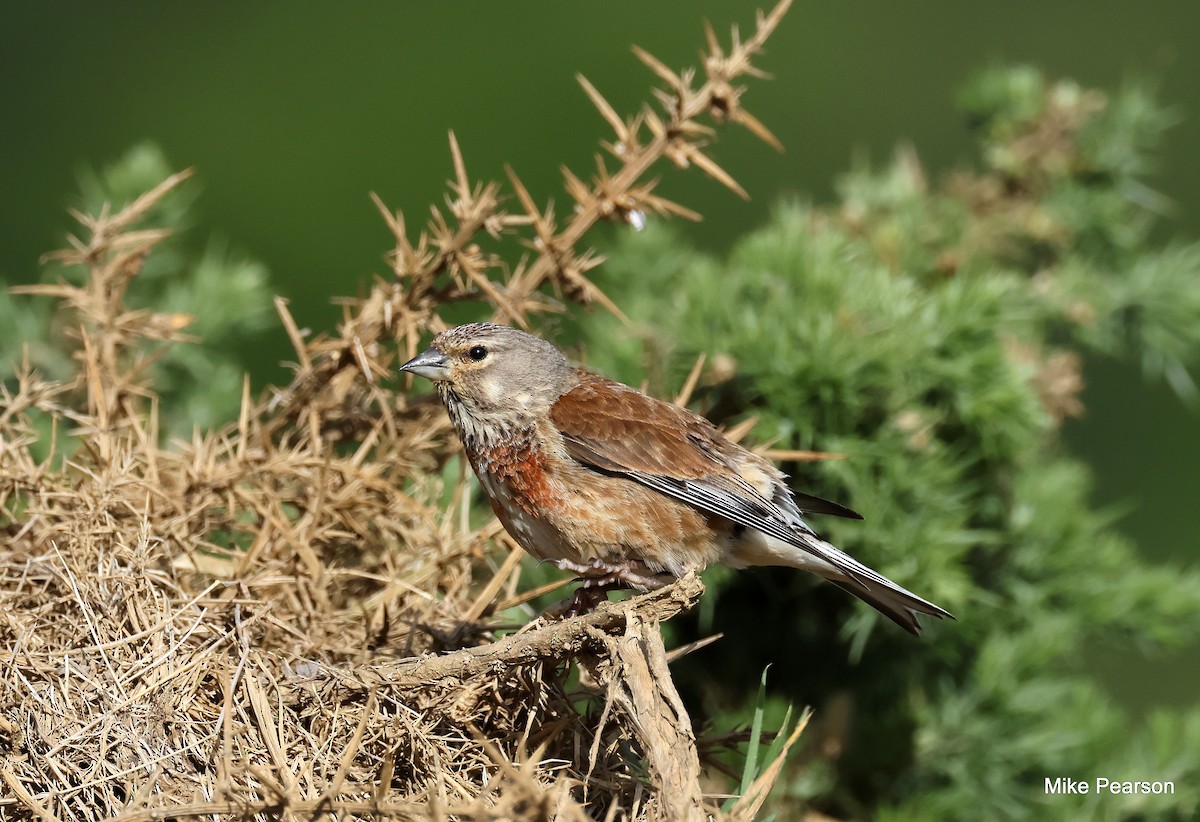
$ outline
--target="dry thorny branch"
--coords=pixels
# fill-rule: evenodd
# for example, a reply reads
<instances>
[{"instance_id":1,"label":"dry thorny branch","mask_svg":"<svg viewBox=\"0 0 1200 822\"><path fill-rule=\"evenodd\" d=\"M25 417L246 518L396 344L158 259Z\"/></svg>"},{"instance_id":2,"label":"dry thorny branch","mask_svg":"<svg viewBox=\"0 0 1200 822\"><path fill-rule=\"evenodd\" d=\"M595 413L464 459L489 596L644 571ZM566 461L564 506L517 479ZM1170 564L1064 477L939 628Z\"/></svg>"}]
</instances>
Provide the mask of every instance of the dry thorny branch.
<instances>
[{"instance_id":1,"label":"dry thorny branch","mask_svg":"<svg viewBox=\"0 0 1200 822\"><path fill-rule=\"evenodd\" d=\"M622 120L586 80L580 82L616 133L590 182L563 169L576 208L562 225L508 172L518 210L508 210L499 184L472 182L452 136L454 174L446 204L413 240L401 215L379 206L395 236L392 277L347 306L337 334L306 341L280 300L279 310L298 357L293 383L256 404L247 385L237 424L170 445L161 442L152 366L167 347L184 341L190 317L127 309L123 298L166 230L138 227L152 206L189 176L177 174L120 211L78 216L85 234L54 258L82 272L79 281L24 289L57 299L77 363L74 381L52 384L25 365L0 394L0 636L0 817L18 819L356 816L471 819L698 818L716 807L704 793L691 725L671 682L657 622L691 606L703 589L696 579L559 623L539 620L507 638L496 615L521 606L519 553L494 521L471 528L467 485L444 489L436 469L455 453L441 409L380 387L399 347L405 357L443 323L438 310L452 301L483 300L499 321L527 325L531 315L563 307L545 292L619 311L586 277L601 259L576 245L601 218L639 223L646 212L696 216L655 194L648 172L661 159L698 167L743 194L705 151L713 131L698 118L736 121L773 144L774 137L740 105L739 77L760 75L750 62L787 9L785 0L725 53L710 30L704 82L635 51L664 83L660 103ZM526 254L511 271L481 244L527 229ZM774 777L769 769L734 812L748 819ZM580 662L594 688L567 685L572 660ZM509 553L492 564L495 545Z\"/></svg>"}]
</instances>

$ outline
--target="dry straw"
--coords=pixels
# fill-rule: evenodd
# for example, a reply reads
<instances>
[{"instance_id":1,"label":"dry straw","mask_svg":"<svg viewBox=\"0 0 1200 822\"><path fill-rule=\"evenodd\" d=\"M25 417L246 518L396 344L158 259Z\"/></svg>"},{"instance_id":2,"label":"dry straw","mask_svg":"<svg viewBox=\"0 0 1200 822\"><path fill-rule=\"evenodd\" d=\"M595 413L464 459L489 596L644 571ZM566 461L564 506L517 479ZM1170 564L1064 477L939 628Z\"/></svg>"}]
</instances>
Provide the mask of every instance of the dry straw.
<instances>
[{"instance_id":1,"label":"dry straw","mask_svg":"<svg viewBox=\"0 0 1200 822\"><path fill-rule=\"evenodd\" d=\"M185 344L189 317L129 309L123 298L166 231L142 225L150 207L189 176L180 173L116 212L78 216L82 235L52 257L80 272L73 282L22 290L55 299L76 363L74 379L49 383L26 365L0 391L0 819L377 818L414 819L697 819L716 814L723 777L703 777L691 724L671 681L658 623L691 606L704 590L697 579L567 620L538 619L508 637L497 614L521 605L519 552L494 522L471 528L466 483L443 487L440 470L458 447L439 406L380 386L380 379L444 324L438 311L454 301L485 301L497 320L521 325L567 300L618 309L587 277L601 259L577 245L600 219L640 222L646 213L696 216L655 194L650 171L661 159L698 167L740 194L745 192L704 151L714 132L699 119L738 122L772 144L775 139L740 104L742 76L761 76L750 62L788 8L785 0L725 52L710 29L701 83L691 71L675 74L641 49L634 52L663 81L659 103L623 120L586 79L579 82L616 133L590 180L563 169L575 208L561 224L509 171L513 197L468 177L460 148L451 136L454 175L446 203L413 239L400 216L375 199L395 236L392 278L377 281L364 299L348 301L337 333L305 340L280 299L277 305L298 360L292 384L255 402L247 384L238 423L166 445L160 436L152 364L170 345ZM778 770L769 767L731 814L752 818ZM491 248L511 236L526 244L526 255L510 269Z\"/></svg>"}]
</instances>

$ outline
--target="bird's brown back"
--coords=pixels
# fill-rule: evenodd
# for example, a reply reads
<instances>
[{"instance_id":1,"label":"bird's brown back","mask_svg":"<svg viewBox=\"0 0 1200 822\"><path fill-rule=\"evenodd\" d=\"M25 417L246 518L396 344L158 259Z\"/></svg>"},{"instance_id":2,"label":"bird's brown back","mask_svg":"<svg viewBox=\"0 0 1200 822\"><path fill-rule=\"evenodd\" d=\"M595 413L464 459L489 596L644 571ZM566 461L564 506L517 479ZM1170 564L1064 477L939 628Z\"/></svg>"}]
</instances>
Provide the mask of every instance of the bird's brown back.
<instances>
[{"instance_id":1,"label":"bird's brown back","mask_svg":"<svg viewBox=\"0 0 1200 822\"><path fill-rule=\"evenodd\" d=\"M581 372L578 385L560 397L551 409L551 421L567 439L585 446L594 453L598 467L625 472L631 471L681 479L700 479L730 470L729 451L738 447L720 433L708 420L682 407L650 397L626 385L587 372Z\"/></svg>"}]
</instances>

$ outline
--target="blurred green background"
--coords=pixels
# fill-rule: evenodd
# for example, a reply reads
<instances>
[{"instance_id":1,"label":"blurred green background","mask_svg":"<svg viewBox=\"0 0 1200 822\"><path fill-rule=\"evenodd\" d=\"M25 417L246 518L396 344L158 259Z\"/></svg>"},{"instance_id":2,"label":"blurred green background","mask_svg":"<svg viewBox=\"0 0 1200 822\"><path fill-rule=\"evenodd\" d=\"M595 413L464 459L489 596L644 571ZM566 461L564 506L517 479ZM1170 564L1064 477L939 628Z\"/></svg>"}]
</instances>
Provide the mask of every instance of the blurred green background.
<instances>
[{"instance_id":1,"label":"blurred green background","mask_svg":"<svg viewBox=\"0 0 1200 822\"><path fill-rule=\"evenodd\" d=\"M0 280L13 283L34 280L39 255L60 245L69 223L64 211L82 168L102 166L147 138L161 145L176 167L195 166L200 174L202 219L188 237L199 247L214 231L265 264L302 326L330 328L338 316L328 298L358 291L369 276L383 273L389 235L366 194L373 190L417 224L441 198L450 167L445 133L455 130L473 176L496 179L512 164L537 199L564 202L558 166L589 171L597 139L607 130L573 78L582 72L624 113L646 98L653 78L628 50L636 42L672 66L694 65L706 17L722 32L731 21L751 30L755 4L742 2L466 3L239 3L224 1L186 7L156 3L7 3L0 32L0 223ZM719 253L762 221L781 195L826 202L843 172L857 163L883 164L898 143L911 142L933 179L970 160L972 142L955 107L955 92L972 73L993 62L1023 62L1094 88L1115 89L1129 78L1148 78L1179 115L1151 184L1176 204L1161 239L1200 237L1200 9L1196 3L934 3L796 4L760 61L777 79L753 85L744 102L787 146L782 156L737 129L722 132L714 154L753 197L745 203L702 175L664 170L663 193L704 214L704 223L683 228L702 247ZM1151 558L1194 562L1200 530L1200 417L1162 384L1147 384L1133 366L1095 359L1086 364L1086 417L1067 426L1068 444L1096 467L1096 504L1129 506L1121 526ZM1195 652L1137 663L1096 655L1118 700L1137 710L1157 704L1193 705L1200 663ZM282 332L258 344L253 366L260 381L286 379L277 363L290 353Z\"/></svg>"}]
</instances>

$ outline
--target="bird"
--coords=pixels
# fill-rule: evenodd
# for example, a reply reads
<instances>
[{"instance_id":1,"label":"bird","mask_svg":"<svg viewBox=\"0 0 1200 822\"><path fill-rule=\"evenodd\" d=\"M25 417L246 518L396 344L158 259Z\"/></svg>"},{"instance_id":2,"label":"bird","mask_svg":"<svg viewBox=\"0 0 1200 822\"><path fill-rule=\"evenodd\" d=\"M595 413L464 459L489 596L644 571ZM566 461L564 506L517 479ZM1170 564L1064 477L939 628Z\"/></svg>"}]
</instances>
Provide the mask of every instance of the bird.
<instances>
[{"instance_id":1,"label":"bird","mask_svg":"<svg viewBox=\"0 0 1200 822\"><path fill-rule=\"evenodd\" d=\"M914 635L922 630L918 615L954 618L948 611L912 593L819 537L802 516L810 513L862 518L848 507L790 489L785 474L770 461L730 440L710 420L681 406L652 397L632 387L576 367L551 342L513 327L486 322L461 325L436 334L428 348L398 368L432 381L496 516L513 539L530 555L578 576L582 583L568 613L587 611L620 587L645 592L716 563L738 569L754 566L785 566L810 572L853 594Z\"/></svg>"}]
</instances>

